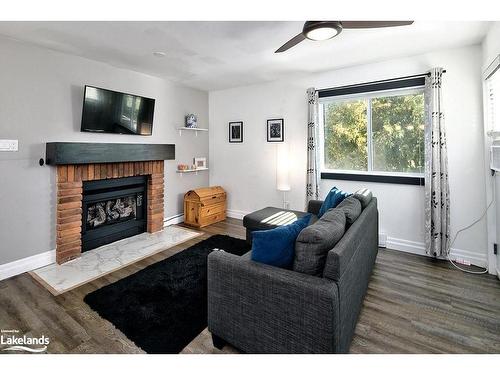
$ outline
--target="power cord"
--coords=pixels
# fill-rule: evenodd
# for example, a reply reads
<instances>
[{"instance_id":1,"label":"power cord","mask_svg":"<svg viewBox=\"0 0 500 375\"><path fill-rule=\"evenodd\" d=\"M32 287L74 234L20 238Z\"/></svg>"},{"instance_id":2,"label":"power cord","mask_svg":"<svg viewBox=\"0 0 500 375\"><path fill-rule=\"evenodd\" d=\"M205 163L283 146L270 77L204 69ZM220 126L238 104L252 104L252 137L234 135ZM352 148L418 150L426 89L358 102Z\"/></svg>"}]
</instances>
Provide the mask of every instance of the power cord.
<instances>
[{"instance_id":1,"label":"power cord","mask_svg":"<svg viewBox=\"0 0 500 375\"><path fill-rule=\"evenodd\" d=\"M491 207L495 200L496 191L495 190L495 179L493 179L493 188L492 199L481 216L471 224L457 231L450 245L450 249L451 249L455 241L460 233L472 227L483 219L486 215L490 207ZM472 271L464 269L459 266L452 260L448 254L447 258L450 263L456 268L466 273L475 274L485 274L489 272L487 267L482 271Z\"/></svg>"}]
</instances>

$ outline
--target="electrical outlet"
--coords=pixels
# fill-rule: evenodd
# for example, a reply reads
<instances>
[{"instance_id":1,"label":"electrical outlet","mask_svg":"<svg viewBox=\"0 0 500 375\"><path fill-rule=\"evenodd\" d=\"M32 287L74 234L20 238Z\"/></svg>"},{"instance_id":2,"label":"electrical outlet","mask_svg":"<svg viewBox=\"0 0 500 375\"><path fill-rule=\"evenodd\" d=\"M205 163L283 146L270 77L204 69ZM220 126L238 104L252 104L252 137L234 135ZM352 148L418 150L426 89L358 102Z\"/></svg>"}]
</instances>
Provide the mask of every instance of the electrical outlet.
<instances>
[{"instance_id":1,"label":"electrical outlet","mask_svg":"<svg viewBox=\"0 0 500 375\"><path fill-rule=\"evenodd\" d=\"M2 151L13 152L18 151L18 140L0 140L0 151Z\"/></svg>"}]
</instances>

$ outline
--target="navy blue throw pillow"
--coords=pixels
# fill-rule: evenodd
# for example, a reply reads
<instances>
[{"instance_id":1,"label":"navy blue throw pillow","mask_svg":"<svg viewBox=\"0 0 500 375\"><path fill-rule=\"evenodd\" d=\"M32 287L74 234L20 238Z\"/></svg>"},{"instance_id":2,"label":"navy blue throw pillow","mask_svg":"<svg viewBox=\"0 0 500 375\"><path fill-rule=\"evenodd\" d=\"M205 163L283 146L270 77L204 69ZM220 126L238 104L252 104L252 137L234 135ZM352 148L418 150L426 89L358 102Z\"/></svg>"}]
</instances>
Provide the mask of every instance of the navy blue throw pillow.
<instances>
[{"instance_id":1,"label":"navy blue throw pillow","mask_svg":"<svg viewBox=\"0 0 500 375\"><path fill-rule=\"evenodd\" d=\"M344 199L350 195L350 194L345 192L341 190L336 187L333 187L328 194L323 203L320 209L318 214L318 218L319 218L327 211L332 208L334 208L344 200Z\"/></svg>"},{"instance_id":2,"label":"navy blue throw pillow","mask_svg":"<svg viewBox=\"0 0 500 375\"><path fill-rule=\"evenodd\" d=\"M293 264L295 252L295 242L299 234L308 225L311 215L310 213L292 223L287 225L268 230L256 231L252 232L252 246L251 259L254 261L278 267L291 269Z\"/></svg>"}]
</instances>

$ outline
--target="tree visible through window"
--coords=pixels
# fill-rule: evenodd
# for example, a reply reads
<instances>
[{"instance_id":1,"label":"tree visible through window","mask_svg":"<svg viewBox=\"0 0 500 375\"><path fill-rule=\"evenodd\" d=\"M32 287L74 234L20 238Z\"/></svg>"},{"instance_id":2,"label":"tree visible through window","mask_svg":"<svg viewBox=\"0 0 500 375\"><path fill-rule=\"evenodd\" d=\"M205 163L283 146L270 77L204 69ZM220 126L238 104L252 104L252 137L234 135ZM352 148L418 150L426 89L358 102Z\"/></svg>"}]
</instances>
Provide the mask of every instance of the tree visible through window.
<instances>
[{"instance_id":1,"label":"tree visible through window","mask_svg":"<svg viewBox=\"0 0 500 375\"><path fill-rule=\"evenodd\" d=\"M422 174L424 170L424 96L422 90L414 90L406 93L390 93L345 99L329 99L323 102L324 145L323 143L324 170L350 170L357 171Z\"/></svg>"}]
</instances>

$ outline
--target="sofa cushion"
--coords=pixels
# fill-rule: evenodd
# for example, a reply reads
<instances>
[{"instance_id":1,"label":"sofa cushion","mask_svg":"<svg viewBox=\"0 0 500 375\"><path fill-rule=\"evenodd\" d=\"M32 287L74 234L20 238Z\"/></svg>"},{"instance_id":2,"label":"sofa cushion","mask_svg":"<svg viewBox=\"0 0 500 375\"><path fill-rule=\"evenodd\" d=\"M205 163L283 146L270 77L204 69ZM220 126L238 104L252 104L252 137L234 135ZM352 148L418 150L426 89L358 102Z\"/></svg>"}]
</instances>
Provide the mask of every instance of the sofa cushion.
<instances>
[{"instance_id":1,"label":"sofa cushion","mask_svg":"<svg viewBox=\"0 0 500 375\"><path fill-rule=\"evenodd\" d=\"M280 226L270 230L256 231L252 232L252 251L251 259L254 261L278 267L291 269L294 261L295 246L295 242L299 233L309 224L311 214L308 215L301 218L288 225Z\"/></svg>"},{"instance_id":2,"label":"sofa cushion","mask_svg":"<svg viewBox=\"0 0 500 375\"><path fill-rule=\"evenodd\" d=\"M317 276L322 275L328 251L333 248L342 237L345 231L346 223L346 217L343 210L337 208L328 210L317 222L302 230L298 236L295 245L295 256L293 264L293 270L299 272Z\"/></svg>"},{"instance_id":3,"label":"sofa cushion","mask_svg":"<svg viewBox=\"0 0 500 375\"><path fill-rule=\"evenodd\" d=\"M372 192L368 189L366 187L355 192L353 195L356 198L360 201L362 209L364 209L370 202L372 198Z\"/></svg>"},{"instance_id":4,"label":"sofa cushion","mask_svg":"<svg viewBox=\"0 0 500 375\"><path fill-rule=\"evenodd\" d=\"M309 221L308 225L312 225L316 223L319 219L317 215L313 214L311 214L311 217Z\"/></svg>"},{"instance_id":5,"label":"sofa cushion","mask_svg":"<svg viewBox=\"0 0 500 375\"><path fill-rule=\"evenodd\" d=\"M337 207L337 208L342 210L345 213L347 225L352 225L360 215L362 210L361 206L361 202L356 198L354 196L350 196L342 201Z\"/></svg>"},{"instance_id":6,"label":"sofa cushion","mask_svg":"<svg viewBox=\"0 0 500 375\"><path fill-rule=\"evenodd\" d=\"M377 201L374 196L370 203L362 212L358 219L348 228L343 236L333 249L328 252L325 265L323 272L323 277L336 281L339 281L348 269L352 258L358 251L362 254L366 252L377 252L378 246L378 218Z\"/></svg>"},{"instance_id":7,"label":"sofa cushion","mask_svg":"<svg viewBox=\"0 0 500 375\"><path fill-rule=\"evenodd\" d=\"M333 187L328 194L323 203L319 211L318 216L319 218L326 213L329 209L334 208L340 203L347 197L349 196L349 193L347 193L341 190L336 187Z\"/></svg>"}]
</instances>

